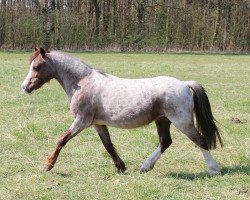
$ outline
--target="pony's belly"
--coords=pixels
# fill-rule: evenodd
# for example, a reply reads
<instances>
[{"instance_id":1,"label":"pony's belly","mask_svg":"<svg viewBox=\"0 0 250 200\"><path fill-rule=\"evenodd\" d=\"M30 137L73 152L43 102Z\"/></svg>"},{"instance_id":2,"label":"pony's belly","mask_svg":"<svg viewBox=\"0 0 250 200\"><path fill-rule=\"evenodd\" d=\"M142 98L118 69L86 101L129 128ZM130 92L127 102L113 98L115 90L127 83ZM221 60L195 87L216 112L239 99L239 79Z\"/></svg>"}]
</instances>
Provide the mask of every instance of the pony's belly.
<instances>
[{"instance_id":1,"label":"pony's belly","mask_svg":"<svg viewBox=\"0 0 250 200\"><path fill-rule=\"evenodd\" d=\"M148 109L137 111L139 112L134 111L126 112L121 111L116 113L111 112L105 113L97 113L93 121L93 124L104 125L120 128L135 128L149 124L157 118L163 116L164 116L164 114L163 110L155 110L151 108L152 109Z\"/></svg>"},{"instance_id":2,"label":"pony's belly","mask_svg":"<svg viewBox=\"0 0 250 200\"><path fill-rule=\"evenodd\" d=\"M151 123L154 120L141 121L137 122L133 121L125 121L127 122L121 121L115 121L105 120L107 121L101 120L95 120L94 119L93 124L100 125L104 125L113 127L126 129L137 128Z\"/></svg>"},{"instance_id":3,"label":"pony's belly","mask_svg":"<svg viewBox=\"0 0 250 200\"><path fill-rule=\"evenodd\" d=\"M93 120L93 124L104 125L110 126L118 128L123 128L127 129L132 128L136 128L145 125L149 124L158 117L156 116L155 116L151 113L147 114L141 115L135 115L119 116L113 116L109 117L104 115L102 116L97 117Z\"/></svg>"}]
</instances>

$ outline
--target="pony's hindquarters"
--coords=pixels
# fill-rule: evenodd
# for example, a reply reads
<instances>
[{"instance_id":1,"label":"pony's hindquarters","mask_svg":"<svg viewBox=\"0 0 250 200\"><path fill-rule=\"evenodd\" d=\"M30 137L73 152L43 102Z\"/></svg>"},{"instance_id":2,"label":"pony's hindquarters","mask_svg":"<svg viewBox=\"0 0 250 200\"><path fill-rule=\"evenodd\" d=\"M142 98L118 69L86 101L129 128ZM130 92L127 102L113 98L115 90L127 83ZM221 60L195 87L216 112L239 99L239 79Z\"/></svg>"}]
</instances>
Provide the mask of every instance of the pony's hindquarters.
<instances>
[{"instance_id":1,"label":"pony's hindquarters","mask_svg":"<svg viewBox=\"0 0 250 200\"><path fill-rule=\"evenodd\" d=\"M217 139L218 139L221 146L223 146L222 140L219 132L217 127L215 123L215 120L212 113L210 103L207 95L205 90L202 86L202 85L194 81L191 81L187 82L188 86L192 89L193 93L194 105L194 111L196 118L198 131L205 137L208 147L208 149L215 149L216 147Z\"/></svg>"},{"instance_id":2,"label":"pony's hindquarters","mask_svg":"<svg viewBox=\"0 0 250 200\"><path fill-rule=\"evenodd\" d=\"M172 122L175 127L182 131L184 129L194 124L193 115L194 105L192 93L187 85L183 83L179 83L174 91L170 93L166 93L165 98L164 96L165 101L163 105L166 117Z\"/></svg>"},{"instance_id":3,"label":"pony's hindquarters","mask_svg":"<svg viewBox=\"0 0 250 200\"><path fill-rule=\"evenodd\" d=\"M201 85L194 81L188 81L178 85L178 89L175 90L178 91L174 94L170 101L168 95L166 98L166 103L165 107L166 115L171 122L180 130L186 134L189 138L202 148L207 150L212 149L216 147L216 142L217 138L222 146L222 143L220 135L213 116L211 110L209 100L204 89ZM196 117L197 129L195 128L193 115L194 113Z\"/></svg>"},{"instance_id":4,"label":"pony's hindquarters","mask_svg":"<svg viewBox=\"0 0 250 200\"><path fill-rule=\"evenodd\" d=\"M208 166L210 175L215 175L220 173L218 165L211 155L209 151L209 145L208 147L207 137L212 137L209 135L204 135L200 133L195 127L194 122L194 112L200 109L204 112L202 106L197 106L197 100L201 104L206 105L210 103L205 100L201 101L201 95L204 98L205 93L202 93L194 97L193 94L195 95L195 89L193 93L192 92L189 85L184 82L180 82L176 81L174 84L170 85L164 93L164 97L162 102L165 115L163 118L167 120L162 121L163 123L158 124L156 120L157 127L159 135L159 140L161 145L156 149L150 157L145 160L141 168L141 172L146 172L152 169L156 162L160 157L161 153L165 150L164 147L162 138L165 137L166 139L165 143L168 144L167 147L171 144L171 139L169 130L170 122L196 144L200 148L204 158ZM204 116L199 115L199 122L203 123ZM196 101L193 99L196 98Z\"/></svg>"},{"instance_id":5,"label":"pony's hindquarters","mask_svg":"<svg viewBox=\"0 0 250 200\"><path fill-rule=\"evenodd\" d=\"M174 97L170 103L169 98L170 97L166 97L166 105L165 107L166 115L168 118L174 125L177 128L182 132L198 146L200 147L201 151L206 162L208 166L210 175L215 175L220 173L218 165L208 150L216 147L216 142L217 136L222 146L222 142L212 114L209 101L204 89L201 85L193 81L184 83L183 85L180 84ZM193 114L195 113L198 130L195 128Z\"/></svg>"}]
</instances>

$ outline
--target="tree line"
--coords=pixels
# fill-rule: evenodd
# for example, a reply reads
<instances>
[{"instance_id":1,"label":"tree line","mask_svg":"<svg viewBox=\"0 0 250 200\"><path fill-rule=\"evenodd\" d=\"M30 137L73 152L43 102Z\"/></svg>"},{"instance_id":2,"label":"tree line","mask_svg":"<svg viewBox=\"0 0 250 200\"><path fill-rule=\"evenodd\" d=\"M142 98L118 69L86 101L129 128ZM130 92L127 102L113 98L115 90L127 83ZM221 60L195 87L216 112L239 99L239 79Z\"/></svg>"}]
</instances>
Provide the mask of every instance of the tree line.
<instances>
[{"instance_id":1,"label":"tree line","mask_svg":"<svg viewBox=\"0 0 250 200\"><path fill-rule=\"evenodd\" d=\"M154 51L177 50L194 50L201 51L205 50L218 51L249 51L250 47L250 0L139 0L26 0L0 0L0 48L5 49L29 49L35 46L43 46L48 49L83 50L109 50L126 51L133 50Z\"/></svg>"}]
</instances>

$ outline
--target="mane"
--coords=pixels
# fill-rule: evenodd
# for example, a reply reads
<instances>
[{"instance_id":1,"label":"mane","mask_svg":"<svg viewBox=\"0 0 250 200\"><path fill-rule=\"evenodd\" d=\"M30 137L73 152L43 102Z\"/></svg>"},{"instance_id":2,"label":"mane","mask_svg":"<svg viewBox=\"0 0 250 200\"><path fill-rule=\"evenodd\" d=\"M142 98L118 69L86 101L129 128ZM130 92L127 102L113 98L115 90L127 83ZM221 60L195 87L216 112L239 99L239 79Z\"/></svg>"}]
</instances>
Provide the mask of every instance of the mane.
<instances>
[{"instance_id":1,"label":"mane","mask_svg":"<svg viewBox=\"0 0 250 200\"><path fill-rule=\"evenodd\" d=\"M33 52L31 56L30 55L29 64L33 63L31 62L41 53L38 51L34 51L36 52Z\"/></svg>"},{"instance_id":2,"label":"mane","mask_svg":"<svg viewBox=\"0 0 250 200\"><path fill-rule=\"evenodd\" d=\"M66 58L67 59L78 61L78 62L83 64L87 69L94 70L98 73L103 75L106 76L106 75L105 71L99 68L95 68L86 63L85 61L79 58L74 57L66 53L59 51L52 51L49 53L54 53L58 55L58 56L62 56ZM68 66L66 67L69 71L71 66Z\"/></svg>"},{"instance_id":3,"label":"mane","mask_svg":"<svg viewBox=\"0 0 250 200\"><path fill-rule=\"evenodd\" d=\"M107 76L106 72L102 69L98 68L93 68L96 72L102 75Z\"/></svg>"},{"instance_id":4,"label":"mane","mask_svg":"<svg viewBox=\"0 0 250 200\"><path fill-rule=\"evenodd\" d=\"M92 70L93 70L102 75L104 76L108 75L104 72L105 71L99 68L94 68L88 64L83 61L83 60L79 58L73 57L70 55L66 53L59 51L52 51L50 52L46 52L49 53L54 53L58 56L60 57L60 56L65 58L69 60L76 61L79 63L81 63L85 68L85 70L90 70L90 74ZM39 51L34 51L30 57L29 62L30 65L32 62L40 53ZM68 71L68 70L71 71L71 67L69 64L68 66L66 65L64 69ZM48 58L50 58L49 56Z\"/></svg>"}]
</instances>

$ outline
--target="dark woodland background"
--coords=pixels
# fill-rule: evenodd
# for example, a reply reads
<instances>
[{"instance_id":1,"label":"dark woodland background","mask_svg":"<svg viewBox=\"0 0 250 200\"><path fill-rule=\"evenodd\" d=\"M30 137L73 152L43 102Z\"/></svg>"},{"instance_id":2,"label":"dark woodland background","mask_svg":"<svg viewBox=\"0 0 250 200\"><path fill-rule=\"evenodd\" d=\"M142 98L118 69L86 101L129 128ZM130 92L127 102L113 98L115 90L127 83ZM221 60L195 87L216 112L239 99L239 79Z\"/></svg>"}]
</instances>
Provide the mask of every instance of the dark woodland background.
<instances>
[{"instance_id":1,"label":"dark woodland background","mask_svg":"<svg viewBox=\"0 0 250 200\"><path fill-rule=\"evenodd\" d=\"M28 49L38 46L43 46L48 49L81 50L141 51L234 51L250 52L250 0L98 0L0 0L0 49Z\"/></svg>"}]
</instances>

